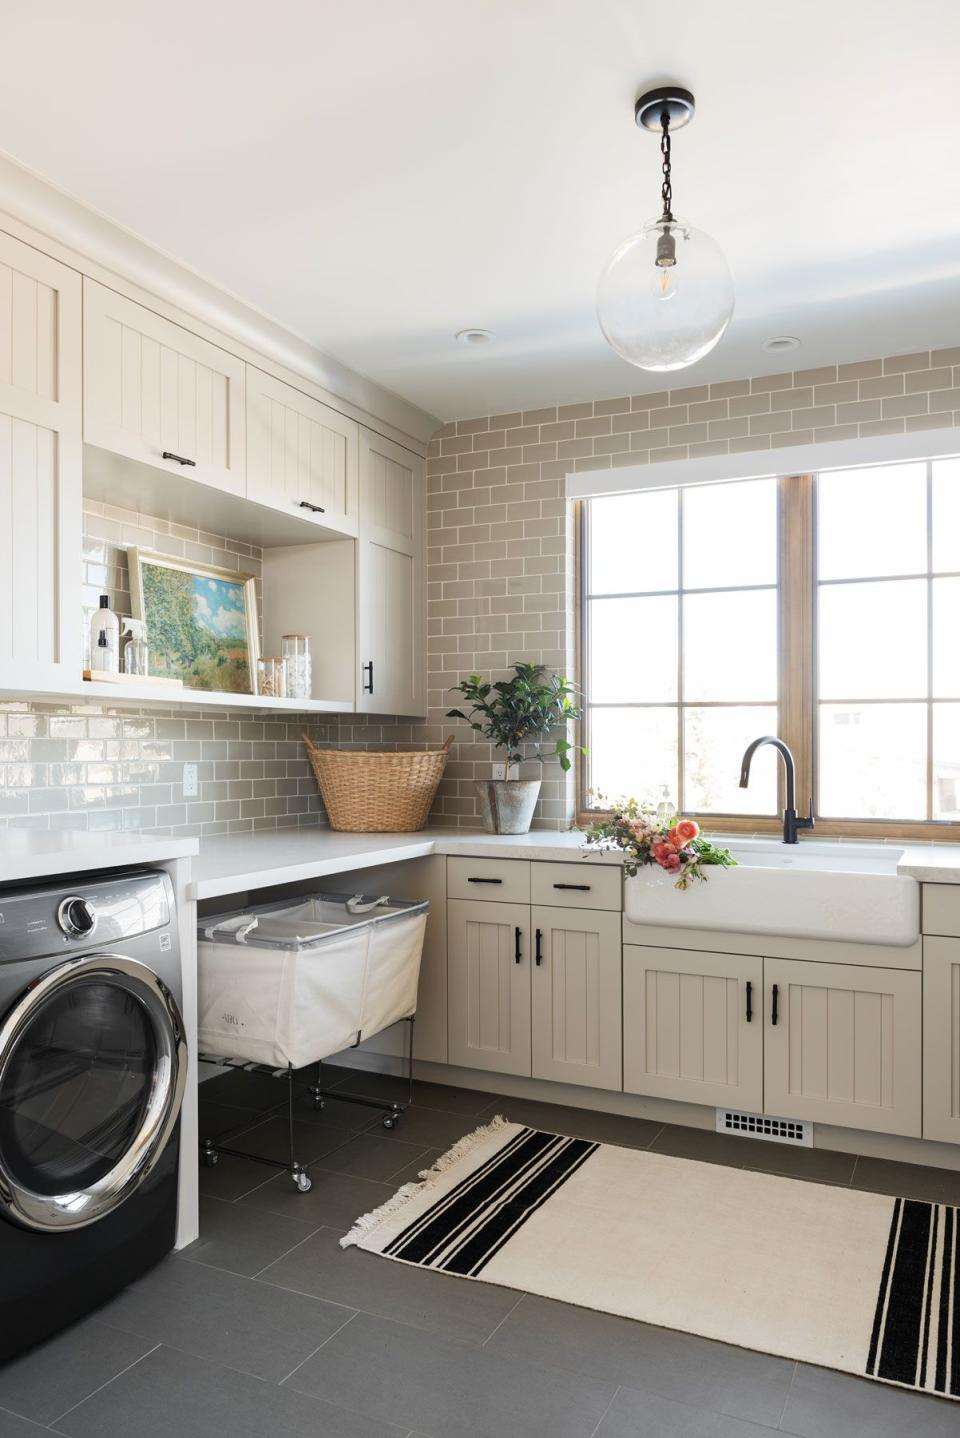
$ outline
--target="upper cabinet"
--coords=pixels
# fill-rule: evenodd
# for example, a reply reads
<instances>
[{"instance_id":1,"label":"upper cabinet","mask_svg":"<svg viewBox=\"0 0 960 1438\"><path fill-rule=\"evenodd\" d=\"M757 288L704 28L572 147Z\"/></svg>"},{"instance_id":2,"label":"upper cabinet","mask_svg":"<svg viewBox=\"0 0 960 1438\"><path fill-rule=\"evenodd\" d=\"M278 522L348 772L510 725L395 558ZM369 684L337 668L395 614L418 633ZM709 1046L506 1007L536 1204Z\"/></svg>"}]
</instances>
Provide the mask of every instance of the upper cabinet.
<instances>
[{"instance_id":1,"label":"upper cabinet","mask_svg":"<svg viewBox=\"0 0 960 1438\"><path fill-rule=\"evenodd\" d=\"M0 234L0 516L0 673L12 683L42 687L78 680L82 664L81 616L78 603L82 500L81 455L81 280L78 273L10 237Z\"/></svg>"},{"instance_id":2,"label":"upper cabinet","mask_svg":"<svg viewBox=\"0 0 960 1438\"><path fill-rule=\"evenodd\" d=\"M128 458L177 473L233 495L245 495L245 365L242 360L138 304L90 280L84 280L84 439L89 443Z\"/></svg>"},{"instance_id":3,"label":"upper cabinet","mask_svg":"<svg viewBox=\"0 0 960 1438\"><path fill-rule=\"evenodd\" d=\"M357 534L359 425L332 408L251 366L247 366L247 498L304 517L323 527L353 536Z\"/></svg>"},{"instance_id":4,"label":"upper cabinet","mask_svg":"<svg viewBox=\"0 0 960 1438\"><path fill-rule=\"evenodd\" d=\"M359 438L360 541L358 551L358 674L357 708L360 712L417 716L425 712L425 461L411 452L361 427Z\"/></svg>"}]
</instances>

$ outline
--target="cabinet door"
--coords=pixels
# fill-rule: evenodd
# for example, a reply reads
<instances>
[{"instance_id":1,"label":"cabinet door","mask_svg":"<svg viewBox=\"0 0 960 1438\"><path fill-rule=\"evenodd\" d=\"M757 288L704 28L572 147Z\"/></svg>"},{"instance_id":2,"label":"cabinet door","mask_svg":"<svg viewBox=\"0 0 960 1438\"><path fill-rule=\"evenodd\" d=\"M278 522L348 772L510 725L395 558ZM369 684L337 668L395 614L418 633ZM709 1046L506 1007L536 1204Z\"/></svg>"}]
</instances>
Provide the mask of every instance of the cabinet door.
<instances>
[{"instance_id":1,"label":"cabinet door","mask_svg":"<svg viewBox=\"0 0 960 1438\"><path fill-rule=\"evenodd\" d=\"M448 943L449 1063L470 1068L531 1076L531 978L530 910L528 906L452 899L447 903Z\"/></svg>"},{"instance_id":2,"label":"cabinet door","mask_svg":"<svg viewBox=\"0 0 960 1438\"><path fill-rule=\"evenodd\" d=\"M924 936L923 945L923 1138L960 1143L960 939Z\"/></svg>"},{"instance_id":3,"label":"cabinet door","mask_svg":"<svg viewBox=\"0 0 960 1438\"><path fill-rule=\"evenodd\" d=\"M916 972L794 960L764 959L765 1056L765 1111L772 1114L903 1135L921 1136L921 975Z\"/></svg>"},{"instance_id":4,"label":"cabinet door","mask_svg":"<svg viewBox=\"0 0 960 1438\"><path fill-rule=\"evenodd\" d=\"M576 1083L607 1090L622 1090L622 1053L621 922L619 913L536 906L531 910L534 930L534 966L532 972L532 1077Z\"/></svg>"},{"instance_id":5,"label":"cabinet door","mask_svg":"<svg viewBox=\"0 0 960 1438\"><path fill-rule=\"evenodd\" d=\"M761 1011L763 966L761 957L626 945L623 950L624 1091L718 1106L730 1105L758 1112L763 1108L763 1016Z\"/></svg>"},{"instance_id":6,"label":"cabinet door","mask_svg":"<svg viewBox=\"0 0 960 1438\"><path fill-rule=\"evenodd\" d=\"M326 528L352 535L357 534L358 482L358 424L311 397L249 365L246 370L247 460L247 498L290 513L295 513Z\"/></svg>"},{"instance_id":7,"label":"cabinet door","mask_svg":"<svg viewBox=\"0 0 960 1438\"><path fill-rule=\"evenodd\" d=\"M358 594L359 636L357 709L362 712L410 715L425 714L425 596L424 573L425 509L425 468L423 460L405 449L360 428L360 538L358 556Z\"/></svg>"},{"instance_id":8,"label":"cabinet door","mask_svg":"<svg viewBox=\"0 0 960 1438\"><path fill-rule=\"evenodd\" d=\"M79 274L9 236L0 235L0 598L0 672L13 687L72 685L80 683L83 659L81 595L81 282Z\"/></svg>"},{"instance_id":9,"label":"cabinet door","mask_svg":"<svg viewBox=\"0 0 960 1438\"><path fill-rule=\"evenodd\" d=\"M138 304L94 282L84 280L84 438L88 443L237 495L245 493L245 366L243 361ZM163 459L164 452L179 458Z\"/></svg>"}]
</instances>

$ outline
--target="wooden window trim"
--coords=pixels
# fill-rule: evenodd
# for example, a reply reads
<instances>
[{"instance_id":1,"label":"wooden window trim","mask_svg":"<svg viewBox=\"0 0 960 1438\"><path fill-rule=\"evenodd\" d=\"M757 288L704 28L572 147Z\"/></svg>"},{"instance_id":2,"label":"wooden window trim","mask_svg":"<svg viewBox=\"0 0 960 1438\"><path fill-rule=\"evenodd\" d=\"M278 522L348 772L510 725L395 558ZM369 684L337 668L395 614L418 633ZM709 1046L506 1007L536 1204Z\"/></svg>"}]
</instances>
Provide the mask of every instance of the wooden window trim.
<instances>
[{"instance_id":1,"label":"wooden window trim","mask_svg":"<svg viewBox=\"0 0 960 1438\"><path fill-rule=\"evenodd\" d=\"M815 521L814 502L816 475L810 473L781 476L778 482L779 547L780 732L796 759L796 805L803 813L816 794L816 748ZM906 821L831 819L817 817L815 829L801 836L801 841L820 838L960 842L960 824L949 821L926 820ZM584 501L577 501L574 520L577 617L574 645L579 686L586 702L587 608L584 598L587 577L586 532ZM782 834L782 821L774 818L693 814L710 833L766 836ZM587 763L579 751L576 758L577 826L589 825L603 816L602 811L586 808ZM782 765L778 782L780 808L784 802Z\"/></svg>"}]
</instances>

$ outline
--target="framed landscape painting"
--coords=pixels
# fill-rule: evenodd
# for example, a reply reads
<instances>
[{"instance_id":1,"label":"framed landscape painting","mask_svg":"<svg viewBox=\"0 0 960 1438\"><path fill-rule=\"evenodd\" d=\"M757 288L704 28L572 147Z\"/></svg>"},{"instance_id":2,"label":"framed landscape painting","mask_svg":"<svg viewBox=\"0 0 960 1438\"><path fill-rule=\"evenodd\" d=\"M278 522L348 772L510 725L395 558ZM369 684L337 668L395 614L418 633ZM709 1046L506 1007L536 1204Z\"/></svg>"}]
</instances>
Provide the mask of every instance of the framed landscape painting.
<instances>
[{"instance_id":1,"label":"framed landscape painting","mask_svg":"<svg viewBox=\"0 0 960 1438\"><path fill-rule=\"evenodd\" d=\"M150 675L181 679L185 687L202 690L255 694L259 646L255 578L241 573L138 548L128 548L133 617L146 621Z\"/></svg>"}]
</instances>

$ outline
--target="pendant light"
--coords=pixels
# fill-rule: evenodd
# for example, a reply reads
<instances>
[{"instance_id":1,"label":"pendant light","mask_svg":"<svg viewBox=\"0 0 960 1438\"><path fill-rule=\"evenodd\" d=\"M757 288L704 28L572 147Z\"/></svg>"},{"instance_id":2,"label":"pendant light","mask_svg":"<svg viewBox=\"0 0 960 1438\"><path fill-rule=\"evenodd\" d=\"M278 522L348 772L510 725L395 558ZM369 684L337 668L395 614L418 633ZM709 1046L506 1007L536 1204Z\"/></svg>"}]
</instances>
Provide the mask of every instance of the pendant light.
<instances>
[{"instance_id":1,"label":"pendant light","mask_svg":"<svg viewBox=\"0 0 960 1438\"><path fill-rule=\"evenodd\" d=\"M673 371L693 364L712 350L728 326L734 307L733 279L725 257L714 239L675 216L672 209L671 164L671 133L689 123L694 113L694 95L673 85L645 93L635 104L636 124L647 131L659 132L662 161L661 214L618 247L603 271L598 288L597 311L601 329L610 346L627 361L647 371Z\"/></svg>"}]
</instances>

